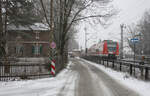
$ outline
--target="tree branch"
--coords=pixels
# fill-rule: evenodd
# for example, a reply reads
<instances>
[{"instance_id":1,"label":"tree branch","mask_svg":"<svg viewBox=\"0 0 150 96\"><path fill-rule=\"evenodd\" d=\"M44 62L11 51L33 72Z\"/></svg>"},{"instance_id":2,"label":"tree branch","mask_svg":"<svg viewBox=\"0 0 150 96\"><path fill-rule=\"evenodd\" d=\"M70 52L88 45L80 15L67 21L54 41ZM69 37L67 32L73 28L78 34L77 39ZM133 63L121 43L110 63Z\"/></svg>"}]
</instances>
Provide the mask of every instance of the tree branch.
<instances>
[{"instance_id":1,"label":"tree branch","mask_svg":"<svg viewBox=\"0 0 150 96\"><path fill-rule=\"evenodd\" d=\"M50 24L46 13L45 7L42 0L40 0L41 6L42 4L42 10L43 8L45 18L47 23L49 26L50 28Z\"/></svg>"},{"instance_id":2,"label":"tree branch","mask_svg":"<svg viewBox=\"0 0 150 96\"><path fill-rule=\"evenodd\" d=\"M90 6L93 2L93 0L91 2L84 7L79 10L78 9L78 13L77 11L76 13L72 19L70 24L69 24L68 29L67 27L65 32L67 32L64 34L68 34L67 33L71 27L74 21L81 11L85 10L86 8Z\"/></svg>"},{"instance_id":3,"label":"tree branch","mask_svg":"<svg viewBox=\"0 0 150 96\"><path fill-rule=\"evenodd\" d=\"M105 14L107 15L93 15L85 17L79 18L74 20L73 22L76 22L82 20L91 18L104 17L109 16L109 14Z\"/></svg>"}]
</instances>

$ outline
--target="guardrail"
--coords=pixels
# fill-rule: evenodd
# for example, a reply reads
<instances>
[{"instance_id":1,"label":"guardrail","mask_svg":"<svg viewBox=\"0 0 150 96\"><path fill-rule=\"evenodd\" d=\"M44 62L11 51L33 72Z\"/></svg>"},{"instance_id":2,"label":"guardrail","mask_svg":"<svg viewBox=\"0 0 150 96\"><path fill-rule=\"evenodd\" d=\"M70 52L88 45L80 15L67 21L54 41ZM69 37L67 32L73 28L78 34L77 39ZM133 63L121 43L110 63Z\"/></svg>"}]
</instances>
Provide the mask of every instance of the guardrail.
<instances>
[{"instance_id":1,"label":"guardrail","mask_svg":"<svg viewBox=\"0 0 150 96\"><path fill-rule=\"evenodd\" d=\"M82 56L84 57L81 57L85 59L96 63L101 64L107 67L110 67L117 70L127 72L131 75L137 77L137 78L139 77L143 79L148 80L150 79L150 73L149 75L150 65L148 63L142 62L138 60L138 61L121 60L121 59L116 60L103 58L98 56Z\"/></svg>"}]
</instances>

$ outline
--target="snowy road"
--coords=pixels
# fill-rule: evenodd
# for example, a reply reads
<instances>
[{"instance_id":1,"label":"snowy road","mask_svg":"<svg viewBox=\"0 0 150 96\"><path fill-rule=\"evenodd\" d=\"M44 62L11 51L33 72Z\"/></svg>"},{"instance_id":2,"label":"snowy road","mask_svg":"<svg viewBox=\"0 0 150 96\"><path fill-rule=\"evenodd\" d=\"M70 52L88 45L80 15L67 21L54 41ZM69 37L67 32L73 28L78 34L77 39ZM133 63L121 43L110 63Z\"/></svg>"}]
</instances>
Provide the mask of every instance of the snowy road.
<instances>
[{"instance_id":1,"label":"snowy road","mask_svg":"<svg viewBox=\"0 0 150 96\"><path fill-rule=\"evenodd\" d=\"M96 67L82 60L78 59L79 60L73 60L73 62L75 66L73 66L72 70L77 71L79 74L78 84L75 85L79 85L76 88L75 96L139 96L138 94L132 91L128 88L118 83L113 79L105 73Z\"/></svg>"},{"instance_id":2,"label":"snowy road","mask_svg":"<svg viewBox=\"0 0 150 96\"><path fill-rule=\"evenodd\" d=\"M55 77L48 78L35 80L20 81L6 82L0 82L0 96L150 96L149 87L150 89L150 83L146 82L139 81L131 78L124 79L123 74L123 73L118 72L118 73L108 68L106 68L102 66L85 60L77 58L73 58L69 63L66 69L65 69L61 72ZM138 89L133 91L129 88L136 89ZM137 91L140 95L136 94ZM126 87L130 85L130 88ZM122 83L122 81L124 82L126 83Z\"/></svg>"}]
</instances>

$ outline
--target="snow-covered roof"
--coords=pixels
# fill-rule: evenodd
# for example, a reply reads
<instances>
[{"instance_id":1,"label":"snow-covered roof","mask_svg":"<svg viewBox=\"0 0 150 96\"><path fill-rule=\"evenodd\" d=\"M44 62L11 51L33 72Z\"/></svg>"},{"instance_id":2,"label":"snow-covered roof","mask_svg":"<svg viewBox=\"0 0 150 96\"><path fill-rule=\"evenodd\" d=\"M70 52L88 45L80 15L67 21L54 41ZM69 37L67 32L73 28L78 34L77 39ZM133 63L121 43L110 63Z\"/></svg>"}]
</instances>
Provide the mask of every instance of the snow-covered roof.
<instances>
[{"instance_id":1,"label":"snow-covered roof","mask_svg":"<svg viewBox=\"0 0 150 96\"><path fill-rule=\"evenodd\" d=\"M8 25L7 29L10 30L49 30L49 27L47 25L40 23L35 23L35 24L28 27L26 26L20 26L20 24L17 28L15 25Z\"/></svg>"},{"instance_id":2,"label":"snow-covered roof","mask_svg":"<svg viewBox=\"0 0 150 96\"><path fill-rule=\"evenodd\" d=\"M79 49L73 49L73 51L82 51Z\"/></svg>"}]
</instances>

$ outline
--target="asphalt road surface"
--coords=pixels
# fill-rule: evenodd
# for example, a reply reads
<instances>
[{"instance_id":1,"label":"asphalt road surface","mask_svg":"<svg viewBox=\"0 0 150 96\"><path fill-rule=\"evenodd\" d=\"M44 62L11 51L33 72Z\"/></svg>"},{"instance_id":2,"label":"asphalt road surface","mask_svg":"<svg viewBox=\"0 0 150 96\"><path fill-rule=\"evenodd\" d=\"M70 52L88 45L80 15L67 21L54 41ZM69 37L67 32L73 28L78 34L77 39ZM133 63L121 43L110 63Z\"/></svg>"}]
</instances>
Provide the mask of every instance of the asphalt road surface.
<instances>
[{"instance_id":1,"label":"asphalt road surface","mask_svg":"<svg viewBox=\"0 0 150 96\"><path fill-rule=\"evenodd\" d=\"M122 85L113 79L101 70L92 65L88 63L83 60L79 59L72 59L73 64L74 63L72 67L71 68L72 71L74 71L78 72L79 79L77 80L75 85L76 85L75 89L74 96L140 96L137 93L126 87ZM62 96L61 94L60 96Z\"/></svg>"}]
</instances>

